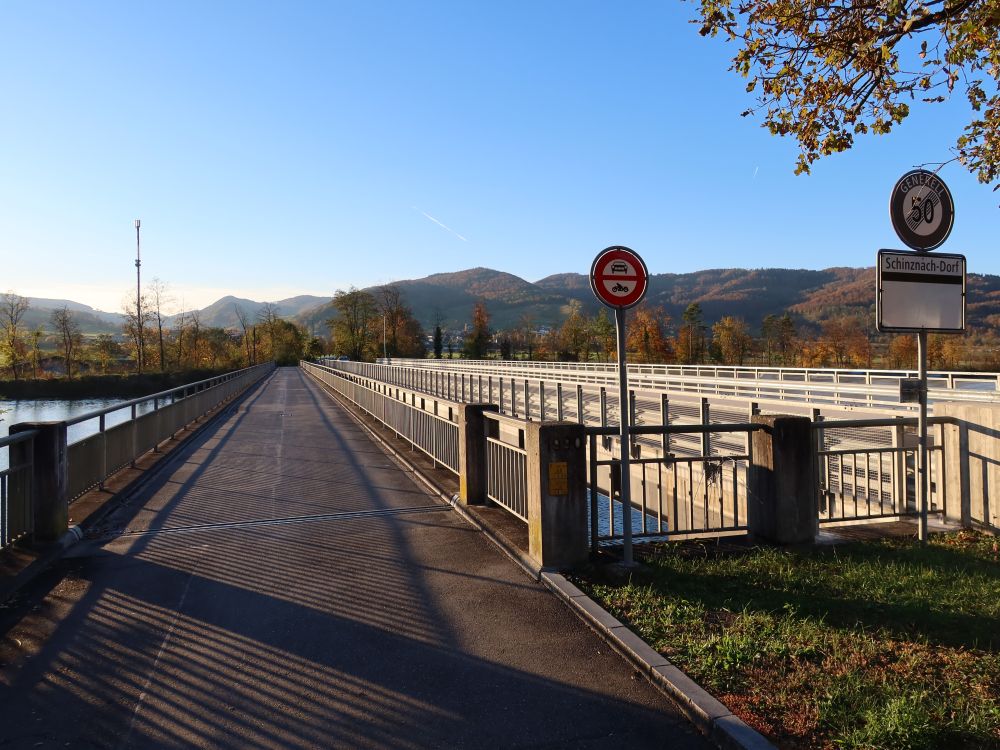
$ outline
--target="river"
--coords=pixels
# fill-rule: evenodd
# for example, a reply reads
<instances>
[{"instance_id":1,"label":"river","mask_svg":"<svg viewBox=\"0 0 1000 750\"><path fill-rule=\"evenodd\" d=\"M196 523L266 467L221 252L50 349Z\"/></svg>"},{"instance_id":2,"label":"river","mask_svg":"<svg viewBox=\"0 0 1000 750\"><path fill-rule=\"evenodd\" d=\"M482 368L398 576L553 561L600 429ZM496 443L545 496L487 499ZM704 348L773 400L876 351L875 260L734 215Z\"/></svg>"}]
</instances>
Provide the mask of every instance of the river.
<instances>
[{"instance_id":1,"label":"river","mask_svg":"<svg viewBox=\"0 0 1000 750\"><path fill-rule=\"evenodd\" d=\"M126 399L104 398L73 400L47 399L0 400L0 436L8 435L10 426L22 422L59 421L67 420L121 403ZM68 443L74 443L99 431L99 419L92 419L68 427L67 436ZM105 422L107 428L126 421L131 418L131 409L123 408L106 415ZM142 414L152 410L154 402L148 401L137 405L137 413ZM0 450L0 471L8 467L8 453L6 448Z\"/></svg>"}]
</instances>

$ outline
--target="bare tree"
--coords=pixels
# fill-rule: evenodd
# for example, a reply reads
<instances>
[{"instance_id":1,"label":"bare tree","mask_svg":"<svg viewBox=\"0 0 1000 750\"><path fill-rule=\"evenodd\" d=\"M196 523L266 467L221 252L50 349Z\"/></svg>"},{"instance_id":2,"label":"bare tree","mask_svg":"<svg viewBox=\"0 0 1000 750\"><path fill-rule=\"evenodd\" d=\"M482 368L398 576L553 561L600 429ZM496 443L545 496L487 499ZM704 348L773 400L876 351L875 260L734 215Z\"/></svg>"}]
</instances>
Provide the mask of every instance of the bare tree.
<instances>
[{"instance_id":1,"label":"bare tree","mask_svg":"<svg viewBox=\"0 0 1000 750\"><path fill-rule=\"evenodd\" d=\"M277 347L276 337L277 331L277 325L280 319L279 308L271 302L265 302L258 313L257 317L258 321L262 324L268 337L269 352L269 358L274 358Z\"/></svg>"},{"instance_id":2,"label":"bare tree","mask_svg":"<svg viewBox=\"0 0 1000 750\"><path fill-rule=\"evenodd\" d=\"M28 299L16 294L12 290L0 295L0 325L3 329L3 346L7 356L12 376L16 381L19 376L19 367L24 355L24 343L22 337L21 322L30 305Z\"/></svg>"},{"instance_id":3,"label":"bare tree","mask_svg":"<svg viewBox=\"0 0 1000 750\"><path fill-rule=\"evenodd\" d=\"M152 308L150 312L151 320L155 323L158 337L159 361L159 370L164 371L166 367L164 328L164 308L173 301L168 293L168 284L155 277L147 288L147 292Z\"/></svg>"},{"instance_id":4,"label":"bare tree","mask_svg":"<svg viewBox=\"0 0 1000 750\"><path fill-rule=\"evenodd\" d=\"M251 366L255 364L256 344L256 327L250 323L249 314L239 305L235 305L235 311L243 332L243 343L246 355L247 366Z\"/></svg>"},{"instance_id":5,"label":"bare tree","mask_svg":"<svg viewBox=\"0 0 1000 750\"><path fill-rule=\"evenodd\" d=\"M72 380L73 374L73 365L75 353L82 340L82 336L79 325L66 305L51 312L50 319L54 326L58 335L63 356L67 378Z\"/></svg>"},{"instance_id":6,"label":"bare tree","mask_svg":"<svg viewBox=\"0 0 1000 750\"><path fill-rule=\"evenodd\" d=\"M135 355L136 367L137 374L142 374L146 361L145 351L146 335L146 329L151 321L151 312L148 300L144 296L138 300L126 298L123 302L123 314L124 318L123 331L127 338L131 341Z\"/></svg>"}]
</instances>

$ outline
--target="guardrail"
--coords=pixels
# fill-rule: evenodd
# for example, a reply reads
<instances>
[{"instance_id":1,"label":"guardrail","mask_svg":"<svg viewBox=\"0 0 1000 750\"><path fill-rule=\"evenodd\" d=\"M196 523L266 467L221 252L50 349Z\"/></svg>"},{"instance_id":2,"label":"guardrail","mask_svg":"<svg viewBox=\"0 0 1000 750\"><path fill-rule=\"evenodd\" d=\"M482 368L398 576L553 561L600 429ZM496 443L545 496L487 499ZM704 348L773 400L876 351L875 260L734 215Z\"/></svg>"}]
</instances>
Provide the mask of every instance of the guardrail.
<instances>
[{"instance_id":1,"label":"guardrail","mask_svg":"<svg viewBox=\"0 0 1000 750\"><path fill-rule=\"evenodd\" d=\"M434 463L435 468L439 464L456 474L459 473L458 429L456 411L459 404L434 398L428 399L419 393L343 373L333 368L302 361L300 365L303 370L393 430L397 435L428 455Z\"/></svg>"},{"instance_id":2,"label":"guardrail","mask_svg":"<svg viewBox=\"0 0 1000 750\"><path fill-rule=\"evenodd\" d=\"M484 413L486 436L486 493L488 498L523 521L528 522L527 452L524 448L524 429L518 423L522 420L517 420L494 413ZM500 439L500 430L517 435L519 447Z\"/></svg>"},{"instance_id":3,"label":"guardrail","mask_svg":"<svg viewBox=\"0 0 1000 750\"><path fill-rule=\"evenodd\" d=\"M101 487L107 478L173 436L181 429L244 391L274 370L274 363L268 363L210 378L84 414L66 421L44 426L50 433L51 472L65 473L61 478L50 477L61 498L45 497L46 505L65 507L92 488ZM4 548L25 535L36 531L37 481L35 474L41 431L30 424L11 426L11 436L0 439L0 448L7 448L8 468L0 472L0 548ZM97 420L97 432L67 445L66 432L69 426L82 424ZM125 409L131 410L128 421L107 428L107 415ZM152 404L152 410L139 413L146 404ZM63 456L59 446L66 447Z\"/></svg>"}]
</instances>

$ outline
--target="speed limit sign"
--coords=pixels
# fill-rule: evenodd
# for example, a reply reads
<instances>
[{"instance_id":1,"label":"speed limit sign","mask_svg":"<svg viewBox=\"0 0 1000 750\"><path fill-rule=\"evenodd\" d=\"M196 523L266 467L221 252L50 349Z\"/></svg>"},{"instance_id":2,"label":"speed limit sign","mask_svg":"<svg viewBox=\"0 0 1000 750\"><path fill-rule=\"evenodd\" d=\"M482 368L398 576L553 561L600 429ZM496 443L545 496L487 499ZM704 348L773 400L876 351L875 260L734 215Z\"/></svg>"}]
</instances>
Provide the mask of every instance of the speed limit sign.
<instances>
[{"instance_id":1,"label":"speed limit sign","mask_svg":"<svg viewBox=\"0 0 1000 750\"><path fill-rule=\"evenodd\" d=\"M913 250L929 251L940 247L950 235L954 221L954 205L950 191L943 181L935 174L926 170L918 169L904 174L893 188L890 199L890 216L893 227L900 239Z\"/></svg>"}]
</instances>

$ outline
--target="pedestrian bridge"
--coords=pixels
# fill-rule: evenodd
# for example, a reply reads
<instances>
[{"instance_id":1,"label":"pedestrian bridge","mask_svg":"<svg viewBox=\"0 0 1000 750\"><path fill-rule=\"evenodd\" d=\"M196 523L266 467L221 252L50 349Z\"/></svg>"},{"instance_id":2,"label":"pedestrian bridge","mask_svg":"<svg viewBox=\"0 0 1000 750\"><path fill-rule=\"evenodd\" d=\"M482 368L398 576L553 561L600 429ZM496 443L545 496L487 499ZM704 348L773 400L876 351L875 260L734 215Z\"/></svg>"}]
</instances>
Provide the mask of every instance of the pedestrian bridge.
<instances>
[{"instance_id":1,"label":"pedestrian bridge","mask_svg":"<svg viewBox=\"0 0 1000 750\"><path fill-rule=\"evenodd\" d=\"M126 402L131 418L112 426L106 411L79 418L93 422L89 436L68 445L66 423L21 425L0 442L10 459L1 474L3 546L51 565L0 616L0 678L7 689L0 711L5 740L13 747L367 747L485 746L706 747L681 714L537 582L538 569L574 565L599 549L623 543L621 485L630 482L635 541L755 534L781 541L844 526L912 518L919 510L912 418L899 408L882 414L856 393L830 395L841 403L817 405L756 395L636 387L629 401L638 423L628 477L616 462L618 404L594 373L510 378L508 366L328 363L276 369L267 364L149 397L152 407ZM973 398L936 399L928 513L942 523L1000 528L990 488L1000 464L998 409L985 388L967 389ZM503 537L520 568L463 519L489 516L516 530Z\"/></svg>"},{"instance_id":2,"label":"pedestrian bridge","mask_svg":"<svg viewBox=\"0 0 1000 750\"><path fill-rule=\"evenodd\" d=\"M698 749L710 747L685 716L543 586L511 561L391 454L304 368L266 368L240 374L245 386L240 395L219 388L198 407L213 410L128 491L119 507L86 527L86 535L0 614L0 680L5 688L0 714L5 747L230 748L617 747ZM39 443L35 458L59 464L59 455L43 456L47 430L14 444ZM16 457L6 477L19 494L24 470ZM71 518L92 497L89 492L68 506ZM118 435L107 435L104 448L122 451ZM70 445L69 473L81 454ZM203 394L225 383L200 386ZM175 417L158 416L167 428Z\"/></svg>"}]
</instances>

